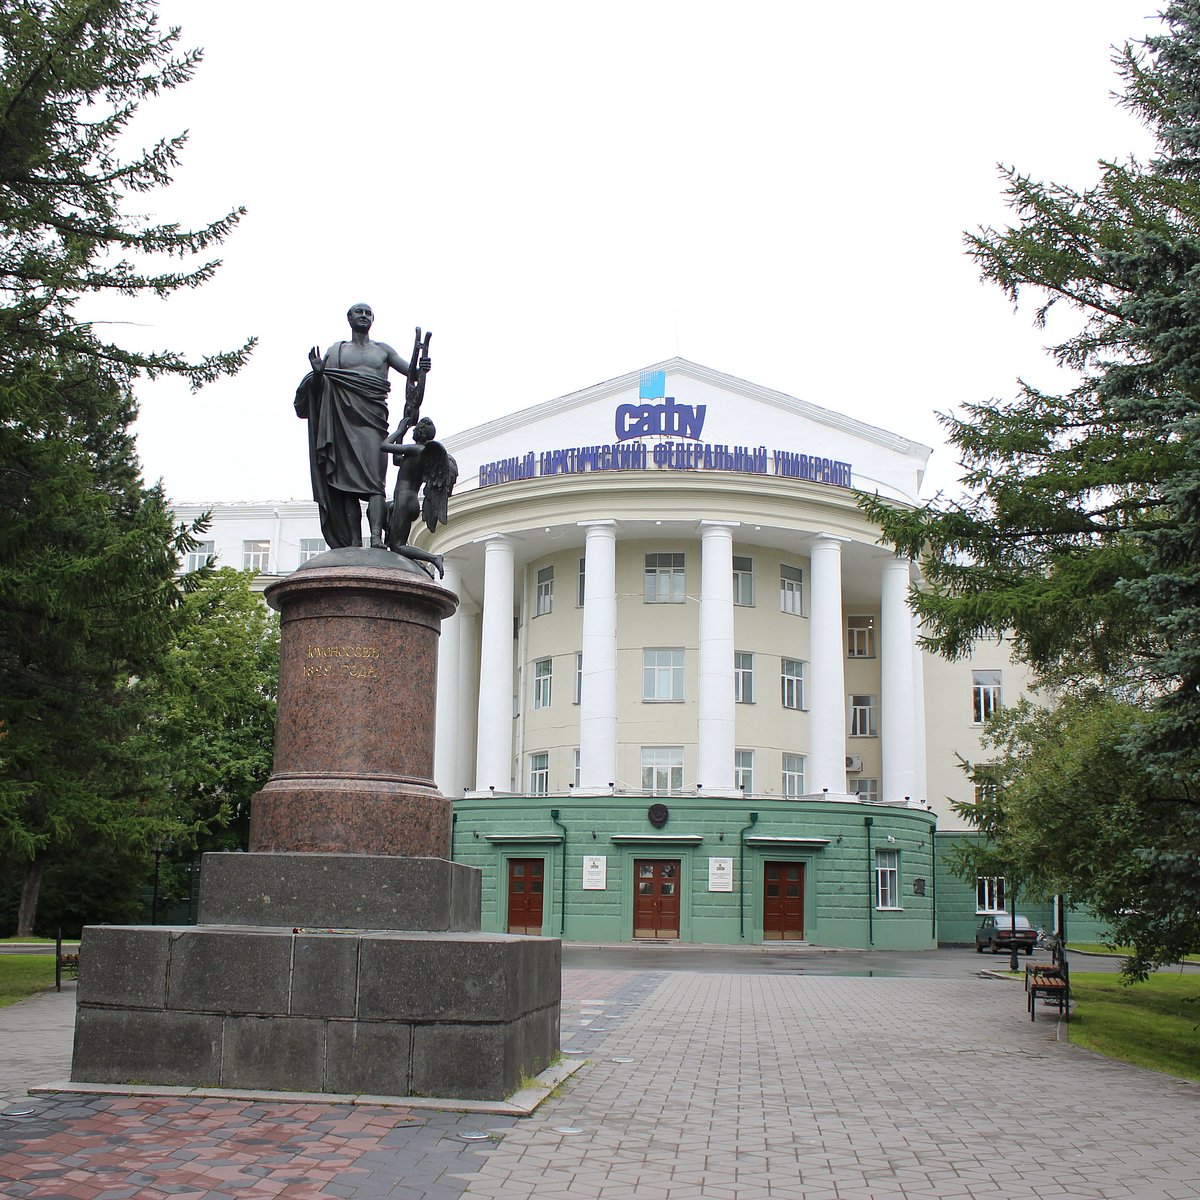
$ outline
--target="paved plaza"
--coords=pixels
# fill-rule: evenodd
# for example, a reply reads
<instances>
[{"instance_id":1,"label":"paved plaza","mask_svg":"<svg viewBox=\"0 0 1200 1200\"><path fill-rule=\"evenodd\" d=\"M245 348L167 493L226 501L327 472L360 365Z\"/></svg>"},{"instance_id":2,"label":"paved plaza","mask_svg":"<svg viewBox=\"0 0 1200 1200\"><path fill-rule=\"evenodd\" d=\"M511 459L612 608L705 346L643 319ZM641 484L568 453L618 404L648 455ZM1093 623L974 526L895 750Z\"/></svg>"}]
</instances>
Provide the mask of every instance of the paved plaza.
<instances>
[{"instance_id":1,"label":"paved plaza","mask_svg":"<svg viewBox=\"0 0 1200 1200\"><path fill-rule=\"evenodd\" d=\"M752 957L735 973L704 971L702 958L678 958L679 969L625 967L629 957L592 956L564 972L563 1047L586 1064L528 1119L363 1105L28 1095L26 1086L68 1077L74 995L48 992L0 1012L0 1195L31 1200L383 1200L459 1199L634 1200L884 1200L888 1198L1200 1198L1200 1086L1091 1056L1059 1039L1055 1013L1029 1022L1020 983L977 973L977 962L938 955L929 960L954 967L916 976L820 974L821 962L795 957L796 969L756 974Z\"/></svg>"}]
</instances>

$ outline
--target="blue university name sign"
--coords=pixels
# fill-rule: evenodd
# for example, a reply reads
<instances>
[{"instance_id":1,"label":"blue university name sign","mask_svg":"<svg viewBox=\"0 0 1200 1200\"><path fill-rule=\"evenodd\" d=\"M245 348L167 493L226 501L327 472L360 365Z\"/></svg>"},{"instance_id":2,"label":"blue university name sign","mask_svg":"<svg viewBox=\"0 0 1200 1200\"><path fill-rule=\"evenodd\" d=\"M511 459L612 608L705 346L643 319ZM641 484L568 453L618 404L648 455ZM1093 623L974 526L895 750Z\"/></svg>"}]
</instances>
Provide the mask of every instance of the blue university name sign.
<instances>
[{"instance_id":1,"label":"blue university name sign","mask_svg":"<svg viewBox=\"0 0 1200 1200\"><path fill-rule=\"evenodd\" d=\"M845 488L853 488L851 463L824 456L784 449L700 442L708 406L685 404L665 395L665 372L643 372L638 404L626 403L617 406L614 413L615 442L527 452L482 465L479 472L480 488L537 477L592 472L662 470L715 471L772 475Z\"/></svg>"}]
</instances>

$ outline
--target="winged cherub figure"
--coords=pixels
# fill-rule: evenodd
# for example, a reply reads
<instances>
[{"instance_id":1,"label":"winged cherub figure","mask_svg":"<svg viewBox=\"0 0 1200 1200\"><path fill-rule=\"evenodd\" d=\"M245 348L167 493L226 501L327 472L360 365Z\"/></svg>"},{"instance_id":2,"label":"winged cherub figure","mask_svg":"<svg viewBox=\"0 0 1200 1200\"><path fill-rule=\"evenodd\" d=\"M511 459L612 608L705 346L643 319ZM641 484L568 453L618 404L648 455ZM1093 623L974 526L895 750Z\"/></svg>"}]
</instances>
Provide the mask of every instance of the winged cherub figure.
<instances>
[{"instance_id":1,"label":"winged cherub figure","mask_svg":"<svg viewBox=\"0 0 1200 1200\"><path fill-rule=\"evenodd\" d=\"M405 444L401 441L406 431L404 424L382 443L382 449L392 456L399 469L392 500L387 507L387 546L391 551L418 561L432 564L441 578L444 574L442 557L407 544L413 523L419 514L430 532L447 521L448 502L458 475L457 462L435 438L437 429L431 419L423 417L413 426L413 444ZM418 503L418 493L423 484L424 492Z\"/></svg>"}]
</instances>

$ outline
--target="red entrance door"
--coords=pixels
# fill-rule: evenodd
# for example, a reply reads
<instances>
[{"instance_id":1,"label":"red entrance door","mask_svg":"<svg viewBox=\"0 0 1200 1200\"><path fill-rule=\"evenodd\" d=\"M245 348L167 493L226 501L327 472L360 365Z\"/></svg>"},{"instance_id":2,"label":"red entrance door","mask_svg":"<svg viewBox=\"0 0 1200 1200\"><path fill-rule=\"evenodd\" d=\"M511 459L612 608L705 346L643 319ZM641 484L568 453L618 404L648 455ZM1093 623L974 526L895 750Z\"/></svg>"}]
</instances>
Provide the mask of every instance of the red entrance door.
<instances>
[{"instance_id":1,"label":"red entrance door","mask_svg":"<svg viewBox=\"0 0 1200 1200\"><path fill-rule=\"evenodd\" d=\"M636 860L634 875L634 911L633 932L634 938L679 938L679 894L680 860Z\"/></svg>"},{"instance_id":2,"label":"red entrance door","mask_svg":"<svg viewBox=\"0 0 1200 1200\"><path fill-rule=\"evenodd\" d=\"M544 858L528 859L510 859L508 879L508 925L508 933L541 935L543 920L543 902Z\"/></svg>"},{"instance_id":3,"label":"red entrance door","mask_svg":"<svg viewBox=\"0 0 1200 1200\"><path fill-rule=\"evenodd\" d=\"M804 864L790 862L769 862L764 864L763 940L804 940Z\"/></svg>"}]
</instances>

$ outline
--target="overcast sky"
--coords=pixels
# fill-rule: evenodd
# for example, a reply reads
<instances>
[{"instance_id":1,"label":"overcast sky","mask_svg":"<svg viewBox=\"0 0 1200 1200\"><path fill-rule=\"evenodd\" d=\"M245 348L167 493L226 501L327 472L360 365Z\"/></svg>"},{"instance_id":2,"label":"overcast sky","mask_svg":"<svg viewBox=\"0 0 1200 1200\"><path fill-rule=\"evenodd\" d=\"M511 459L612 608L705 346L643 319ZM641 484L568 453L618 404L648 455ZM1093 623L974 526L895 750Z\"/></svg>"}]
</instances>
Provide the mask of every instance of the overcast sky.
<instances>
[{"instance_id":1,"label":"overcast sky","mask_svg":"<svg viewBox=\"0 0 1200 1200\"><path fill-rule=\"evenodd\" d=\"M415 324L433 330L433 362L424 409L446 434L677 355L936 446L930 481L946 487L956 476L933 413L1013 393L1015 377L1052 380L1030 304L1017 313L962 252L962 231L1007 220L996 163L1011 163L1036 177L1086 186L1098 160L1147 150L1147 134L1113 102L1112 47L1157 29L1155 0L1009 0L1001 6L949 0L919 4L655 0L604 3L366 0L346 7L295 0L285 7L237 0L163 0L161 14L206 55L193 83L146 106L137 129L142 139L187 128L191 136L172 188L136 202L158 218L200 223L242 204L249 213L220 252L225 264L212 284L169 301L87 306L124 344L204 353L260 338L249 367L193 396L178 383L140 385L139 445L145 471L179 501L309 499L304 427L290 404L310 347L345 337L345 309L363 299L376 309L375 335L408 356Z\"/></svg>"}]
</instances>

